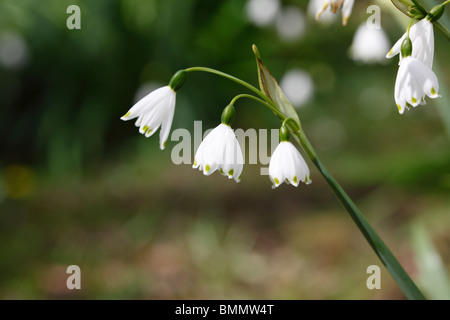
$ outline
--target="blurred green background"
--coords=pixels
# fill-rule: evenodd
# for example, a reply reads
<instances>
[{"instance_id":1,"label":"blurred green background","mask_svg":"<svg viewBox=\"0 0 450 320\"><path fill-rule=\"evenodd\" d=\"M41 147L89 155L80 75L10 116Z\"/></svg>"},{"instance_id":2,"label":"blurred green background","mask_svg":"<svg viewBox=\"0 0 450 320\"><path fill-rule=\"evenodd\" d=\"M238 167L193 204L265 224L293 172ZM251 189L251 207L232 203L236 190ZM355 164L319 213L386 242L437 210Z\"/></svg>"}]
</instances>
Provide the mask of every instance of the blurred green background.
<instances>
[{"instance_id":1,"label":"blurred green background","mask_svg":"<svg viewBox=\"0 0 450 320\"><path fill-rule=\"evenodd\" d=\"M178 143L169 141L165 151L158 150L159 133L146 140L131 123L119 120L140 96L159 86L166 85L175 71L192 66L205 66L219 69L257 85L256 67L250 45L257 44L265 64L279 81L291 70L301 70L309 76L310 96L297 110L305 130L324 163L351 196L428 298L449 299L446 275L450 270L450 169L449 42L436 31L435 70L439 76L441 98L399 115L393 97L398 58L371 66L351 61L348 51L356 28L369 17L365 10L371 3L382 6L381 22L392 44L403 34L407 21L395 11L389 1L357 1L348 25L342 28L339 17L326 26L308 16L306 0L279 1L278 14L258 21L250 0L102 0L88 1L44 0L0 1L0 299L404 299L401 292L310 161L312 185L272 187L268 177L260 175L261 165L245 165L240 185L215 174L207 178L187 165L174 165L171 160L171 149ZM202 120L204 130L218 125L222 110L236 94L247 92L235 84L212 75L193 72L178 96L173 128L185 128L193 132L193 121ZM271 113L250 101L239 102L235 128L277 128L280 124ZM66 267L78 264L82 275L82 289L71 291L66 288ZM366 268L371 265L381 266L381 290L368 290ZM67 30L68 6L74 4L81 8L81 30ZM442 19L450 27L448 13ZM428 9L438 1L427 1Z\"/></svg>"}]
</instances>

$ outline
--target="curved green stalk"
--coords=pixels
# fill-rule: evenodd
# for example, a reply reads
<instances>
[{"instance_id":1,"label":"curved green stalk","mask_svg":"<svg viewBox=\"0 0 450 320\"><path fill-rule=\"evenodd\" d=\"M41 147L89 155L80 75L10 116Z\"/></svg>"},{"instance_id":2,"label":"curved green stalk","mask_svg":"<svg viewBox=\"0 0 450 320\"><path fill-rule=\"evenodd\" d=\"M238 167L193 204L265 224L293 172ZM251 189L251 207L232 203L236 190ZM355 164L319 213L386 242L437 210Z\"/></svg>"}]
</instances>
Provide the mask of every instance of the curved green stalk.
<instances>
[{"instance_id":1,"label":"curved green stalk","mask_svg":"<svg viewBox=\"0 0 450 320\"><path fill-rule=\"evenodd\" d=\"M258 89L252 85L240 79L228 74L211 68L203 67L192 67L184 70L186 72L192 72L197 71L210 73L215 74L233 81L243 86L252 91L262 98L265 101L270 104L272 104L272 101L263 93Z\"/></svg>"},{"instance_id":2,"label":"curved green stalk","mask_svg":"<svg viewBox=\"0 0 450 320\"><path fill-rule=\"evenodd\" d=\"M230 105L234 105L238 99L245 98L250 99L256 101L270 109L275 115L281 119L285 116L271 104L267 103L267 102L256 97L248 94L240 94L233 98L231 102L230 101Z\"/></svg>"}]
</instances>

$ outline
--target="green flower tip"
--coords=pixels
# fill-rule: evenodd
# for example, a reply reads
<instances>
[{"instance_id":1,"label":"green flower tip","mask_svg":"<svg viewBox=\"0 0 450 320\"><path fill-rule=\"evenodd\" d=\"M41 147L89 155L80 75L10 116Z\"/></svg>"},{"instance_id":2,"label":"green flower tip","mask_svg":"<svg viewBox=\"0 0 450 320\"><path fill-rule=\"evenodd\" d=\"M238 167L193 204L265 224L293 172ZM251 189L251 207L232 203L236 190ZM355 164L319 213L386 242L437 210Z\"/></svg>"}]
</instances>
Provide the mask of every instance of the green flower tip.
<instances>
[{"instance_id":1,"label":"green flower tip","mask_svg":"<svg viewBox=\"0 0 450 320\"><path fill-rule=\"evenodd\" d=\"M293 181L296 185L298 181L298 180L296 176L293 177Z\"/></svg>"},{"instance_id":2,"label":"green flower tip","mask_svg":"<svg viewBox=\"0 0 450 320\"><path fill-rule=\"evenodd\" d=\"M426 18L428 20L431 22L434 22L440 19L442 16L444 12L445 7L444 3L442 3L432 8L429 12Z\"/></svg>"},{"instance_id":3,"label":"green flower tip","mask_svg":"<svg viewBox=\"0 0 450 320\"><path fill-rule=\"evenodd\" d=\"M184 84L186 80L186 71L184 70L180 70L174 74L170 81L169 86L174 92L177 92Z\"/></svg>"},{"instance_id":4,"label":"green flower tip","mask_svg":"<svg viewBox=\"0 0 450 320\"><path fill-rule=\"evenodd\" d=\"M260 59L260 54L258 49L256 45L254 43L252 46L253 53L254 52L256 58L259 59Z\"/></svg>"},{"instance_id":5,"label":"green flower tip","mask_svg":"<svg viewBox=\"0 0 450 320\"><path fill-rule=\"evenodd\" d=\"M276 185L279 185L280 183L279 179L275 178L274 177L274 181Z\"/></svg>"},{"instance_id":6,"label":"green flower tip","mask_svg":"<svg viewBox=\"0 0 450 320\"><path fill-rule=\"evenodd\" d=\"M230 104L224 109L221 118L221 123L226 125L231 126L233 123L235 119L235 116L236 112L234 106Z\"/></svg>"},{"instance_id":7,"label":"green flower tip","mask_svg":"<svg viewBox=\"0 0 450 320\"><path fill-rule=\"evenodd\" d=\"M232 177L234 173L234 169L232 169L228 172L228 176L231 177Z\"/></svg>"},{"instance_id":8,"label":"green flower tip","mask_svg":"<svg viewBox=\"0 0 450 320\"><path fill-rule=\"evenodd\" d=\"M410 56L411 56L412 52L412 43L409 37L406 37L401 46L401 53L403 57L404 58Z\"/></svg>"},{"instance_id":9,"label":"green flower tip","mask_svg":"<svg viewBox=\"0 0 450 320\"><path fill-rule=\"evenodd\" d=\"M205 173L208 173L209 172L211 168L210 169L210 165L207 164L205 167Z\"/></svg>"},{"instance_id":10,"label":"green flower tip","mask_svg":"<svg viewBox=\"0 0 450 320\"><path fill-rule=\"evenodd\" d=\"M431 89L431 91L432 95L436 95L436 92L433 86Z\"/></svg>"},{"instance_id":11,"label":"green flower tip","mask_svg":"<svg viewBox=\"0 0 450 320\"><path fill-rule=\"evenodd\" d=\"M123 115L121 119L127 119L131 114L131 112L127 112L124 116Z\"/></svg>"},{"instance_id":12,"label":"green flower tip","mask_svg":"<svg viewBox=\"0 0 450 320\"><path fill-rule=\"evenodd\" d=\"M284 125L283 124L280 128L279 135L280 142L286 141L290 141L290 134L288 128Z\"/></svg>"}]
</instances>

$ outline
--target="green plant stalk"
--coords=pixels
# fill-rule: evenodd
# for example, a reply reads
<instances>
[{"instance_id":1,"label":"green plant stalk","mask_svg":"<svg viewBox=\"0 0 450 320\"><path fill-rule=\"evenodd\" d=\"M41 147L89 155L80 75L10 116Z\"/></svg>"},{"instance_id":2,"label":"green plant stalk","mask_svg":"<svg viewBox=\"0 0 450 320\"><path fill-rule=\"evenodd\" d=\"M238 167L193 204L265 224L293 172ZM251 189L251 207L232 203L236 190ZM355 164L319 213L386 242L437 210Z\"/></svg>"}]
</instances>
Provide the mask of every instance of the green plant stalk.
<instances>
[{"instance_id":1,"label":"green plant stalk","mask_svg":"<svg viewBox=\"0 0 450 320\"><path fill-rule=\"evenodd\" d=\"M436 20L433 24L436 29L443 35L448 39L446 40L450 40L450 32L441 22L437 21Z\"/></svg>"},{"instance_id":2,"label":"green plant stalk","mask_svg":"<svg viewBox=\"0 0 450 320\"><path fill-rule=\"evenodd\" d=\"M252 85L240 79L228 74L211 68L203 67L193 67L183 70L186 72L205 72L215 74L225 78L233 81L243 86L252 91L260 97L265 101L270 104L272 104L272 101L262 92L258 89ZM274 105L272 109L277 109Z\"/></svg>"},{"instance_id":3,"label":"green plant stalk","mask_svg":"<svg viewBox=\"0 0 450 320\"><path fill-rule=\"evenodd\" d=\"M192 67L184 70L187 72L199 71L211 73L218 75L233 81L243 86L257 94L261 99L245 94L236 96L232 101L233 102L240 98L249 98L261 103L275 113L280 120L286 123L290 123L290 128L294 134L293 136L302 147L329 185L332 190L340 201L362 233L374 251L380 259L407 298L413 300L425 300L425 297L412 280L395 257L376 232L356 205L339 184L328 171L319 159L314 149L307 138L304 132L300 129L300 125L280 113L272 101L261 91L255 87L244 81L228 74L213 69L201 67Z\"/></svg>"},{"instance_id":4,"label":"green plant stalk","mask_svg":"<svg viewBox=\"0 0 450 320\"><path fill-rule=\"evenodd\" d=\"M302 130L297 130L294 136L308 155L319 171L325 179L341 203L347 211L374 251L388 270L407 298L413 300L425 300L425 297L418 288L389 249L382 240L355 204L318 158L311 144Z\"/></svg>"}]
</instances>

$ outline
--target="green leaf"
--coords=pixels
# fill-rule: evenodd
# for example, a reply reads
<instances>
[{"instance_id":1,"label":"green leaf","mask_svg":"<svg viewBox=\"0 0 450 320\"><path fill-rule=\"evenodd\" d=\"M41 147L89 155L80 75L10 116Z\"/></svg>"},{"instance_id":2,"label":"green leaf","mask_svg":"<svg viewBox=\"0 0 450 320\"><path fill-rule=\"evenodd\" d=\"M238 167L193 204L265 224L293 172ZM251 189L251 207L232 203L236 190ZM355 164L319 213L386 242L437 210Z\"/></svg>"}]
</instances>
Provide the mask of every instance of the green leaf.
<instances>
[{"instance_id":1,"label":"green leaf","mask_svg":"<svg viewBox=\"0 0 450 320\"><path fill-rule=\"evenodd\" d=\"M256 58L258 71L258 76L260 88L263 93L271 100L282 114L287 118L292 118L300 124L300 120L298 115L289 101L285 96L275 78L271 74L267 68L263 63L260 58L259 52L256 46L254 45L252 46Z\"/></svg>"},{"instance_id":2,"label":"green leaf","mask_svg":"<svg viewBox=\"0 0 450 320\"><path fill-rule=\"evenodd\" d=\"M418 268L419 276L419 280L424 290L432 300L446 300L450 299L450 283L443 262L430 237L424 227L419 224L412 225L412 233L413 247L415 259Z\"/></svg>"}]
</instances>

